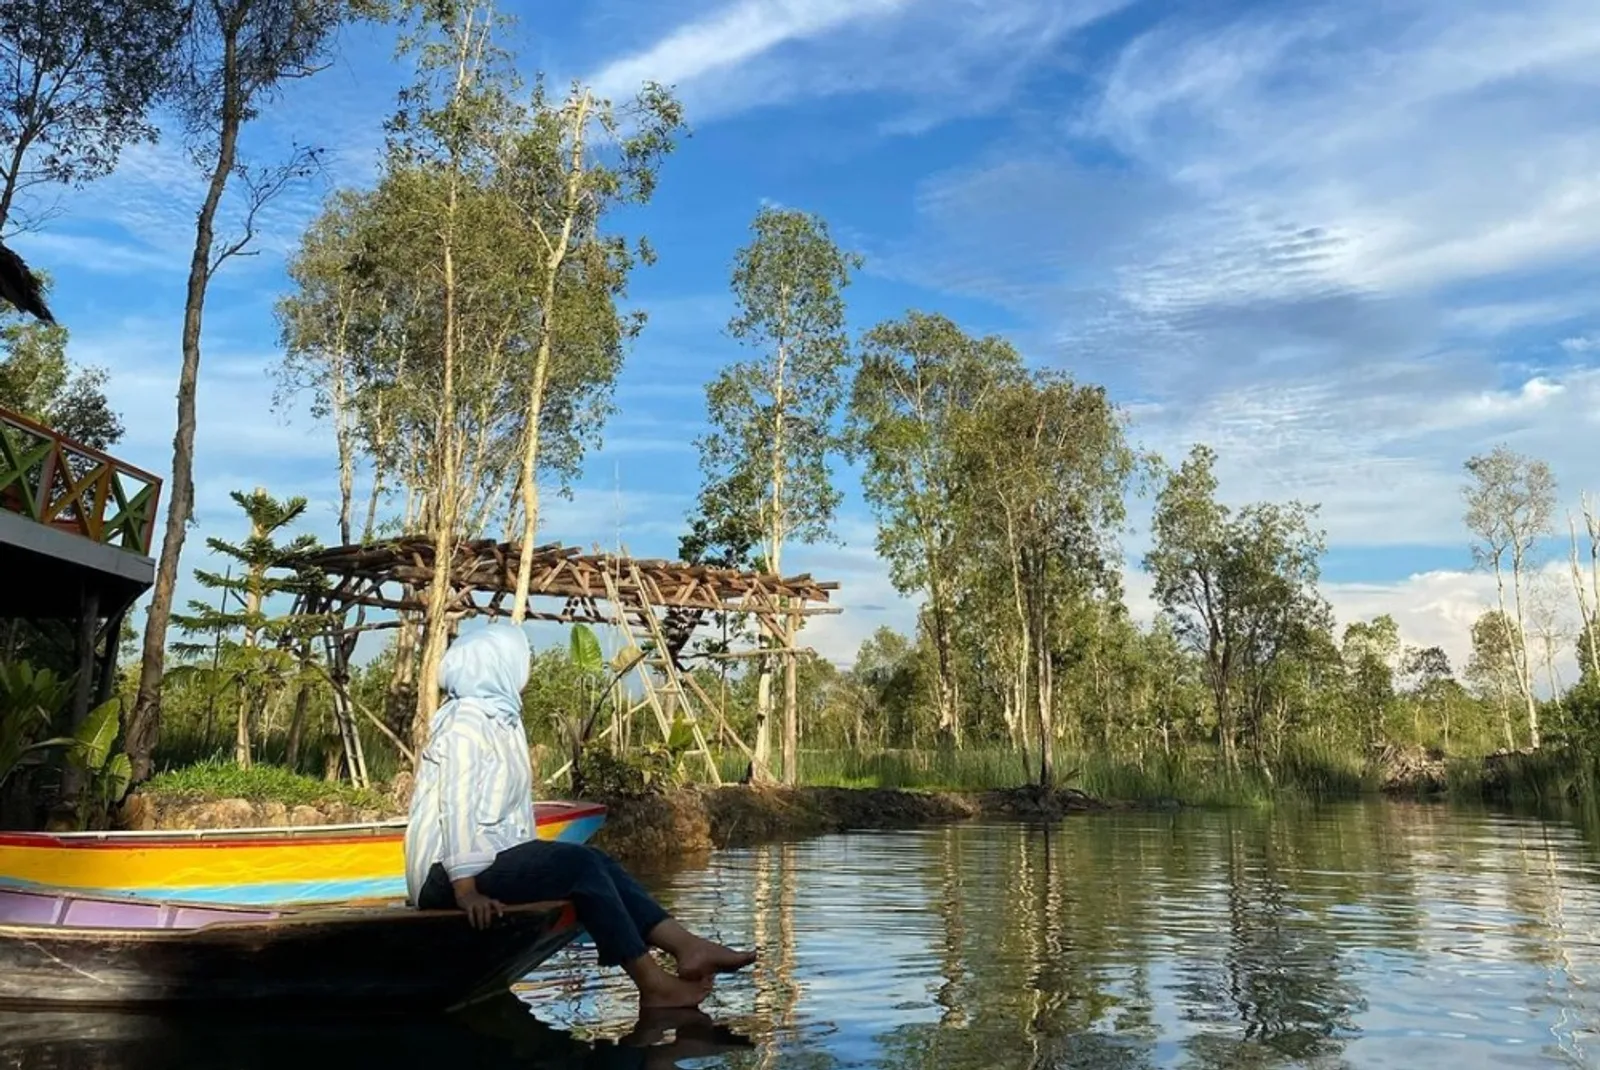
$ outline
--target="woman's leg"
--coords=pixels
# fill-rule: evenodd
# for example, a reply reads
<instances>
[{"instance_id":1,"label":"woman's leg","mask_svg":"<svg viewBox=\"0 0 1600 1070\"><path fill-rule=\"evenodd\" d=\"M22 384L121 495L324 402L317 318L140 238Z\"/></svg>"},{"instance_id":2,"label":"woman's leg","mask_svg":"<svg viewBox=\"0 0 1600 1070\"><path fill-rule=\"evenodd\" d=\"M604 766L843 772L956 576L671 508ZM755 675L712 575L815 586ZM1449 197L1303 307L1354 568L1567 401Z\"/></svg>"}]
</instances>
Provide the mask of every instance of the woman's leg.
<instances>
[{"instance_id":1,"label":"woman's leg","mask_svg":"<svg viewBox=\"0 0 1600 1070\"><path fill-rule=\"evenodd\" d=\"M572 900L579 920L594 941L601 965L620 965L638 985L643 1006L679 1006L696 1004L710 992L710 984L699 978L679 978L662 970L651 955L600 854L582 845L533 840L502 852L475 880L481 894L508 904L564 899Z\"/></svg>"},{"instance_id":2,"label":"woman's leg","mask_svg":"<svg viewBox=\"0 0 1600 1070\"><path fill-rule=\"evenodd\" d=\"M689 932L663 909L622 865L598 849L590 848L603 862L620 898L646 942L673 955L678 965L680 976L693 980L719 972L734 972L755 962L756 952L741 952Z\"/></svg>"}]
</instances>

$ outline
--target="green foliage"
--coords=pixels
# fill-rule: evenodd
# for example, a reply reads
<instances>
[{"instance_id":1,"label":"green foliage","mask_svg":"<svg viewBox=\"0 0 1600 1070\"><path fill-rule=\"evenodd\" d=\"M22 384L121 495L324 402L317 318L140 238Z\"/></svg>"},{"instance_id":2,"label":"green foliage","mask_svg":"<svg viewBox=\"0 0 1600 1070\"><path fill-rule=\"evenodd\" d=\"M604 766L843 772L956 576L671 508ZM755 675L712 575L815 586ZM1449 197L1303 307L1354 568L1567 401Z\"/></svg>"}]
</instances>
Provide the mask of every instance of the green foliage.
<instances>
[{"instance_id":1,"label":"green foliage","mask_svg":"<svg viewBox=\"0 0 1600 1070\"><path fill-rule=\"evenodd\" d=\"M305 534L280 545L275 537L282 529L302 518L308 504L302 496L279 502L260 487L250 494L234 491L231 496L251 522L249 536L238 546L214 537L207 540L211 551L233 562L223 575L197 568L195 575L202 587L220 592L218 606L191 599L190 613L172 615L185 635L209 635L207 643L175 643L172 648L180 656L195 659L166 673L175 680L188 679L205 692L211 707L230 697L236 705L235 761L247 766L252 758L250 727L252 710L268 704L275 692L308 686L317 672L311 662L310 639L329 622L322 616L302 613L270 613L272 600L314 592L323 581L320 575L298 566L296 558L318 547L317 539Z\"/></svg>"},{"instance_id":2,"label":"green foliage","mask_svg":"<svg viewBox=\"0 0 1600 1070\"><path fill-rule=\"evenodd\" d=\"M593 630L583 623L578 623L571 626L570 641L570 656L573 663L579 671L590 674L602 674L605 670L605 658L599 641Z\"/></svg>"},{"instance_id":3,"label":"green foliage","mask_svg":"<svg viewBox=\"0 0 1600 1070\"><path fill-rule=\"evenodd\" d=\"M186 801L212 801L237 798L255 802L277 802L286 806L313 805L336 802L362 808L377 809L384 804L377 792L337 782L329 782L300 775L276 765L257 764L247 768L219 760L209 760L161 772L150 779L142 790L154 796Z\"/></svg>"},{"instance_id":4,"label":"green foliage","mask_svg":"<svg viewBox=\"0 0 1600 1070\"><path fill-rule=\"evenodd\" d=\"M42 760L48 751L74 746L75 742L71 737L47 737L53 720L66 703L71 691L71 681L47 669L36 669L26 661L0 662L0 786L21 769Z\"/></svg>"},{"instance_id":5,"label":"green foliage","mask_svg":"<svg viewBox=\"0 0 1600 1070\"><path fill-rule=\"evenodd\" d=\"M113 754L112 749L119 731L120 702L114 698L92 709L74 736L77 746L74 752L74 759L86 769L97 772L106 768Z\"/></svg>"},{"instance_id":6,"label":"green foliage","mask_svg":"<svg viewBox=\"0 0 1600 1070\"><path fill-rule=\"evenodd\" d=\"M731 282L737 310L727 329L735 339L757 351L754 358L729 365L706 387L710 433L697 440L705 482L700 496L702 513L716 524L739 524L760 534L766 567L780 569L782 549L791 540L807 543L827 538L840 495L833 485L828 460L842 444L832 425L845 396L845 373L849 358L843 294L862 259L837 248L823 219L799 211L764 207L752 222L752 239L736 256Z\"/></svg>"},{"instance_id":7,"label":"green foliage","mask_svg":"<svg viewBox=\"0 0 1600 1070\"><path fill-rule=\"evenodd\" d=\"M0 52L6 56L6 77L0 85L0 143L8 146L5 162L0 162L0 236L18 229L19 207L33 188L48 184L77 186L112 172L125 145L154 140L157 130L148 116L152 105L167 88L178 56L177 46L189 16L189 6L176 0L9 0L0 6Z\"/></svg>"},{"instance_id":8,"label":"green foliage","mask_svg":"<svg viewBox=\"0 0 1600 1070\"><path fill-rule=\"evenodd\" d=\"M1154 597L1182 642L1204 661L1221 748L1232 763L1241 733L1259 757L1271 745L1274 728L1281 728L1285 691L1322 673L1323 653L1330 648L1331 612L1317 589L1325 538L1311 526L1317 510L1299 503L1249 505L1236 514L1216 500L1215 452L1197 445L1183 465L1169 476L1159 495L1154 520L1154 545L1144 561L1154 581ZM1272 723L1273 710L1279 711L1279 726Z\"/></svg>"},{"instance_id":9,"label":"green foliage","mask_svg":"<svg viewBox=\"0 0 1600 1070\"><path fill-rule=\"evenodd\" d=\"M120 729L121 700L115 697L92 709L74 736L74 747L66 753L68 762L79 770L86 785L85 795L77 801L79 827L88 827L103 821L105 814L127 793L132 781L132 766L128 754L114 749Z\"/></svg>"},{"instance_id":10,"label":"green foliage","mask_svg":"<svg viewBox=\"0 0 1600 1070\"><path fill-rule=\"evenodd\" d=\"M105 392L106 372L101 367L75 368L66 355L68 333L64 325L48 325L9 311L0 314L0 405L43 424L90 447L104 451L119 441L124 431L119 417L112 409Z\"/></svg>"},{"instance_id":11,"label":"green foliage","mask_svg":"<svg viewBox=\"0 0 1600 1070\"><path fill-rule=\"evenodd\" d=\"M687 722L680 717L674 722L668 741L651 740L621 755L605 745L590 743L581 746L576 759L573 778L573 792L581 797L637 798L657 794L681 782L684 774L684 759L693 747L692 732Z\"/></svg>"},{"instance_id":12,"label":"green foliage","mask_svg":"<svg viewBox=\"0 0 1600 1070\"><path fill-rule=\"evenodd\" d=\"M877 552L889 565L891 579L902 594L921 593L926 597L924 621L934 643L934 696L942 732L959 744L960 732L956 607L963 562L979 545L978 526L960 508L966 495L962 483L974 438L974 422L983 418L998 391L1017 382L1023 373L1020 357L1010 344L996 337L973 340L945 317L912 312L903 320L880 324L865 336L850 403L851 442L866 461L862 490L878 517Z\"/></svg>"}]
</instances>

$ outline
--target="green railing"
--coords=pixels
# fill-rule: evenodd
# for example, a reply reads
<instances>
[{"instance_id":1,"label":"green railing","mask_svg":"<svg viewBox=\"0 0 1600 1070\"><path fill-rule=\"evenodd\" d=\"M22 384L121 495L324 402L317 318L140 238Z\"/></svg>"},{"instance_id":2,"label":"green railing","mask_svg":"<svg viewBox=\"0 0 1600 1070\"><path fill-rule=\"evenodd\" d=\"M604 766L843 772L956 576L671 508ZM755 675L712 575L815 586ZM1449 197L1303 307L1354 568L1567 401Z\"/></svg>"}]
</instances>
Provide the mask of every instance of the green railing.
<instances>
[{"instance_id":1,"label":"green railing","mask_svg":"<svg viewBox=\"0 0 1600 1070\"><path fill-rule=\"evenodd\" d=\"M7 409L0 408L0 509L23 515L37 522L143 556L151 556L161 480Z\"/></svg>"}]
</instances>

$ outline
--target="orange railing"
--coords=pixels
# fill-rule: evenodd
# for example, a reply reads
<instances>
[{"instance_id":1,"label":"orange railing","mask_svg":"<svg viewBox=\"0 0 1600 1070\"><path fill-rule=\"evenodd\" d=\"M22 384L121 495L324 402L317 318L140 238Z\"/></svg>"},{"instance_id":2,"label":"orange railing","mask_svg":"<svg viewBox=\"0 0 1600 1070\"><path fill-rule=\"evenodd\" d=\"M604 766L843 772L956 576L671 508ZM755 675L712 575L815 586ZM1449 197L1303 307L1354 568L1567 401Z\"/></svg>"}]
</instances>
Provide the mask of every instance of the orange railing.
<instances>
[{"instance_id":1,"label":"orange railing","mask_svg":"<svg viewBox=\"0 0 1600 1070\"><path fill-rule=\"evenodd\" d=\"M0 509L24 515L40 523L145 556L151 556L161 480L7 409L0 408Z\"/></svg>"}]
</instances>

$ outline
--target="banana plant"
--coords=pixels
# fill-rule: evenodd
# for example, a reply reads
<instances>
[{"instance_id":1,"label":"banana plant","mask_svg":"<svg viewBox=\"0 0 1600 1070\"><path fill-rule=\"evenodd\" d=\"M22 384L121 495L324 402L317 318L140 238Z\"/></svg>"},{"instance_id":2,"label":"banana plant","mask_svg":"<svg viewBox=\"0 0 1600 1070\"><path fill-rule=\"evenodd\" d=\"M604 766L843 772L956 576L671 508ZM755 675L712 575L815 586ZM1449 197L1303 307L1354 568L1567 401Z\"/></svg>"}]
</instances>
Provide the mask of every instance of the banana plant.
<instances>
[{"instance_id":1,"label":"banana plant","mask_svg":"<svg viewBox=\"0 0 1600 1070\"><path fill-rule=\"evenodd\" d=\"M113 698L93 709L75 734L66 760L82 772L87 786L84 799L79 801L79 825L86 825L92 813L102 813L119 802L130 786L132 779L131 762L126 753L114 749L120 726L121 699Z\"/></svg>"},{"instance_id":2,"label":"banana plant","mask_svg":"<svg viewBox=\"0 0 1600 1070\"><path fill-rule=\"evenodd\" d=\"M586 710L575 710L567 730L571 738L572 760L576 763L582 748L588 741L601 706L601 701L610 686L595 688L594 679L606 675L607 665L600 642L593 630L583 623L573 624L569 642L569 660L583 676L583 685L579 692Z\"/></svg>"}]
</instances>

